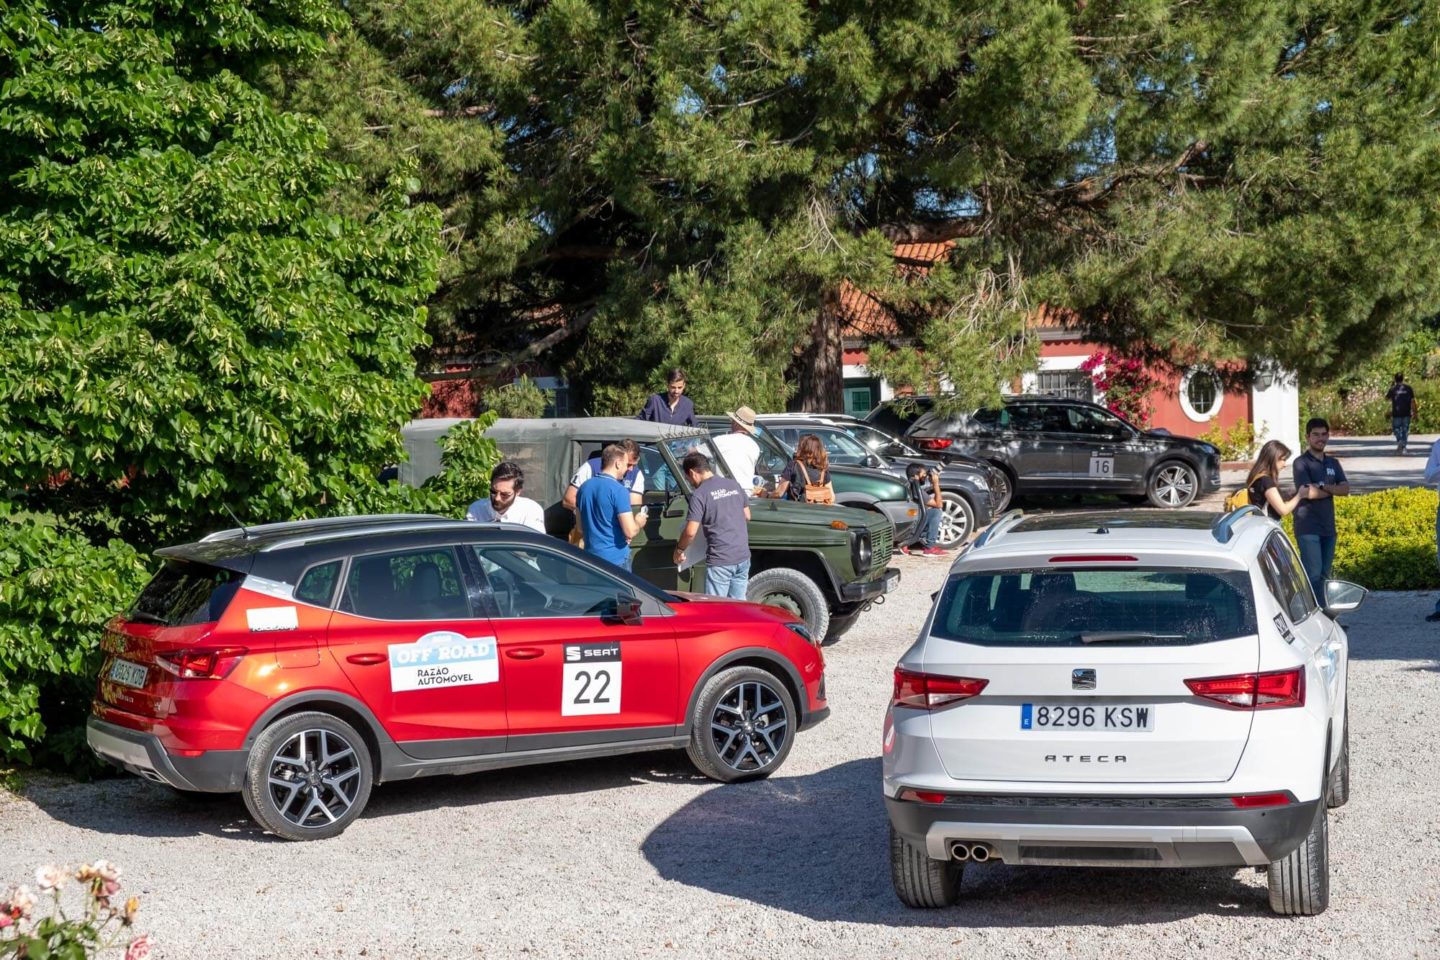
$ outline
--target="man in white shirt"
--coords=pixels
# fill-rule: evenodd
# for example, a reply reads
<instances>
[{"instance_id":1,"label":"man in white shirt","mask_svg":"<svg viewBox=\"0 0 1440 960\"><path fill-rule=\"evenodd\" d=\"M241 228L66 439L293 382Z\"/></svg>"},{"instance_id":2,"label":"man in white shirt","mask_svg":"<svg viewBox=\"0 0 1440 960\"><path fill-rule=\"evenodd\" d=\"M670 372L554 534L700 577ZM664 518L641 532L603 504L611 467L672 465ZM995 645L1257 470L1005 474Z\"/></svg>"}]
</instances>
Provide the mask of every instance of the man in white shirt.
<instances>
[{"instance_id":1,"label":"man in white shirt","mask_svg":"<svg viewBox=\"0 0 1440 960\"><path fill-rule=\"evenodd\" d=\"M544 511L541 505L532 499L520 495L524 482L523 470L514 461L501 461L492 471L490 482L490 493L488 499L478 500L471 504L466 515L466 520L484 523L511 523L524 525L542 534L546 533Z\"/></svg>"},{"instance_id":2,"label":"man in white shirt","mask_svg":"<svg viewBox=\"0 0 1440 960\"><path fill-rule=\"evenodd\" d=\"M1440 439L1432 444L1424 474L1424 483L1429 487L1433 488L1440 487ZM1437 563L1440 563L1440 511L1437 511L1436 526ZM1428 622L1440 622L1440 599L1437 599L1434 611L1425 618Z\"/></svg>"},{"instance_id":3,"label":"man in white shirt","mask_svg":"<svg viewBox=\"0 0 1440 960\"><path fill-rule=\"evenodd\" d=\"M716 451L725 463L733 478L747 491L751 490L755 474L755 466L761 452L758 442L754 439L756 415L751 407L743 406L727 414L731 422L731 431L727 434L715 437L712 442Z\"/></svg>"},{"instance_id":4,"label":"man in white shirt","mask_svg":"<svg viewBox=\"0 0 1440 960\"><path fill-rule=\"evenodd\" d=\"M626 469L620 481L629 490L632 507L642 505L645 488L645 477L639 467L640 455L640 447L636 441L627 438L616 443L626 454ZM573 512L575 511L579 488L592 478L601 474L601 458L598 454L584 462L573 476L562 499L562 505Z\"/></svg>"}]
</instances>

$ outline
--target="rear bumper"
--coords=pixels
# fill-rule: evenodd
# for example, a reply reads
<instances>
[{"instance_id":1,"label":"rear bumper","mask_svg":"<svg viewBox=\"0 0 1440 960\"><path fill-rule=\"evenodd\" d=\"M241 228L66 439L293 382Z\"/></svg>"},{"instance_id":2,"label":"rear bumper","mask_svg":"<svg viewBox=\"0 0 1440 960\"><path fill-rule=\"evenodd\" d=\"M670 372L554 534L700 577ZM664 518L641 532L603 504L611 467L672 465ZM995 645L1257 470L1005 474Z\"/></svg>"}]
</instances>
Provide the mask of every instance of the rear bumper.
<instances>
[{"instance_id":1,"label":"rear bumper","mask_svg":"<svg viewBox=\"0 0 1440 960\"><path fill-rule=\"evenodd\" d=\"M938 804L884 798L891 824L909 842L935 859L949 859L951 846L956 840L991 845L997 858L1008 864L1046 865L1164 867L1262 866L1288 855L1303 841L1320 810L1319 801L1297 802L1278 808L1236 810L1227 797L1028 797L998 796L952 797Z\"/></svg>"},{"instance_id":2,"label":"rear bumper","mask_svg":"<svg viewBox=\"0 0 1440 960\"><path fill-rule=\"evenodd\" d=\"M898 586L900 579L900 572L898 568L890 567L885 570L883 575L869 580L852 582L840 586L840 597L843 602L850 603L868 601L885 595L892 585Z\"/></svg>"},{"instance_id":3,"label":"rear bumper","mask_svg":"<svg viewBox=\"0 0 1440 960\"><path fill-rule=\"evenodd\" d=\"M168 754L155 735L132 730L91 716L87 722L87 742L94 753L102 759L126 771L156 782L166 783L179 789L201 792L232 792L241 790L245 767L245 751L211 750L194 757L181 757Z\"/></svg>"}]
</instances>

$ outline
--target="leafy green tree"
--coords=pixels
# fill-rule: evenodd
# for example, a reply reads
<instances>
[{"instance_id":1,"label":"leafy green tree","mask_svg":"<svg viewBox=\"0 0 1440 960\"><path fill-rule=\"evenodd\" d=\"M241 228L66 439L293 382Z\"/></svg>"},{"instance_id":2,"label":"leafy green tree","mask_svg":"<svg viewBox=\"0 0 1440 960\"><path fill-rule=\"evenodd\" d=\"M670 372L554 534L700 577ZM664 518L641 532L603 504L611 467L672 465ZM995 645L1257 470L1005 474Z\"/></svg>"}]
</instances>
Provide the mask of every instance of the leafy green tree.
<instances>
[{"instance_id":1,"label":"leafy green tree","mask_svg":"<svg viewBox=\"0 0 1440 960\"><path fill-rule=\"evenodd\" d=\"M1440 233L1437 229L1440 17L1414 0L1259 0L1223 5L1137 0L887 2L764 0L715 4L349 0L339 38L368 79L352 92L291 77L292 102L327 117L350 116L336 149L372 160L377 175L410 154L422 157L422 191L445 208L450 248L442 334L525 357L545 353L591 389L596 406L626 398L670 364L687 367L700 406L801 404L837 405L841 344L834 303L845 279L873 293L900 319L905 339L874 364L897 379L950 383L965 394L986 393L1034 357L1024 320L1042 301L1074 308L1097 337L1133 353L1142 341L1154 348L1146 359L1182 362L1195 352L1270 356L1308 375L1340 370L1397 338L1440 302ZM920 279L893 255L893 242L953 243L947 264ZM440 150L430 120L464 140L464 164Z\"/></svg>"},{"instance_id":2,"label":"leafy green tree","mask_svg":"<svg viewBox=\"0 0 1440 960\"><path fill-rule=\"evenodd\" d=\"M482 402L486 410L492 412L498 417L517 418L539 418L543 415L553 396L553 391L542 390L526 375L522 375L513 382L487 388L482 394Z\"/></svg>"}]
</instances>

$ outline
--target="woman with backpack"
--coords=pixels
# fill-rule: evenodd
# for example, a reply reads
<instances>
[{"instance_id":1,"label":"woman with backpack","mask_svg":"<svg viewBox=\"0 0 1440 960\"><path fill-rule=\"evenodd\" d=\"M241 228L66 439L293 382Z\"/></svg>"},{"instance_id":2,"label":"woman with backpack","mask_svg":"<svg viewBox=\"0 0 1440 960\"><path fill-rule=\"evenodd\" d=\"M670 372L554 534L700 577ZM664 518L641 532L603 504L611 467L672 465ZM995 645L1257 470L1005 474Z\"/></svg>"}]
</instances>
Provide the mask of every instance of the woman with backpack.
<instances>
[{"instance_id":1,"label":"woman with backpack","mask_svg":"<svg viewBox=\"0 0 1440 960\"><path fill-rule=\"evenodd\" d=\"M828 454L818 436L814 434L804 434L799 439L794 457L781 474L775 492L775 498L787 498L793 501L834 505L834 493L828 468Z\"/></svg>"},{"instance_id":2,"label":"woman with backpack","mask_svg":"<svg viewBox=\"0 0 1440 960\"><path fill-rule=\"evenodd\" d=\"M1249 504L1260 508L1272 519L1277 520L1293 512L1302 499L1305 487L1300 487L1290 499L1286 500L1281 493L1278 484L1279 474L1285 467L1291 455L1290 449L1279 440L1271 440L1263 445L1247 477L1245 492L1248 496Z\"/></svg>"}]
</instances>

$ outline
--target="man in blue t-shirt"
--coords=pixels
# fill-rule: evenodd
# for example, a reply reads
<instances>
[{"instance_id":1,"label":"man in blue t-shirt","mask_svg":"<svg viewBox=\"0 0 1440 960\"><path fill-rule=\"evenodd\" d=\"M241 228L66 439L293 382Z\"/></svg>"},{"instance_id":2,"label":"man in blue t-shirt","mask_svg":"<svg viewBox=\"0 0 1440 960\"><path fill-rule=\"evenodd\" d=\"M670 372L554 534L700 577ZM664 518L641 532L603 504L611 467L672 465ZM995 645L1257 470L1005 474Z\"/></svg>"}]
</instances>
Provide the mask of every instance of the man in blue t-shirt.
<instances>
[{"instance_id":1,"label":"man in blue t-shirt","mask_svg":"<svg viewBox=\"0 0 1440 960\"><path fill-rule=\"evenodd\" d=\"M1330 578L1337 537L1333 497L1349 495L1348 481L1338 460L1325 454L1329 436L1328 422L1322 418L1311 418L1306 425L1307 448L1292 464L1294 484L1302 497L1293 514L1293 528L1302 563L1318 603L1324 605L1324 581Z\"/></svg>"},{"instance_id":2,"label":"man in blue t-shirt","mask_svg":"<svg viewBox=\"0 0 1440 960\"><path fill-rule=\"evenodd\" d=\"M734 480L714 474L712 465L707 455L692 451L684 459L681 466L694 490L689 498L687 523L677 543L673 559L678 566L684 562L685 551L703 530L706 540L705 594L742 600L746 598L751 559L748 540L749 492Z\"/></svg>"},{"instance_id":3,"label":"man in blue t-shirt","mask_svg":"<svg viewBox=\"0 0 1440 960\"><path fill-rule=\"evenodd\" d=\"M604 448L601 455L601 473L581 487L576 498L577 520L583 535L585 550L626 570L630 570L631 558L629 544L640 528L632 514L629 492L622 481L626 466L626 453L619 445L611 444Z\"/></svg>"}]
</instances>

